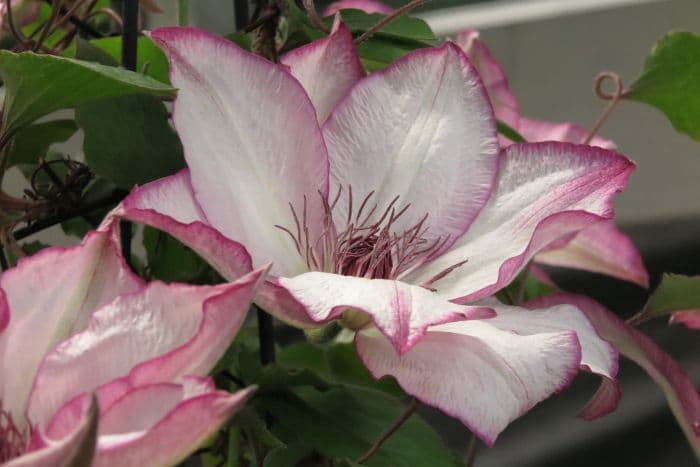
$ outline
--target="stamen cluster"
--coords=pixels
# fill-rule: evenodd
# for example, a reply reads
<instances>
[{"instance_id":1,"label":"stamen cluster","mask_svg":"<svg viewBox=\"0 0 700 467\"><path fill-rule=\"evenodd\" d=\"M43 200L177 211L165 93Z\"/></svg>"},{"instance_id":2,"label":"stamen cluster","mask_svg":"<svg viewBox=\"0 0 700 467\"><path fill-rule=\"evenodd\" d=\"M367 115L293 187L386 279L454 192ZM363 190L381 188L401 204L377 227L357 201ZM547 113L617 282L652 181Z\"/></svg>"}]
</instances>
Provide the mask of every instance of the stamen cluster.
<instances>
[{"instance_id":1,"label":"stamen cluster","mask_svg":"<svg viewBox=\"0 0 700 467\"><path fill-rule=\"evenodd\" d=\"M305 259L308 269L366 278L396 279L405 273L431 260L448 243L448 236L430 241L425 238L428 228L425 224L428 217L427 213L416 223L410 227L399 230L396 227L397 221L410 209L410 203L398 208L399 196L394 197L385 209L377 216L380 211L377 203L372 204L374 190L364 197L355 213L352 187L348 185L347 212L343 230L339 230L332 214L342 196L342 185L332 200L328 200L323 194L319 193L324 208L323 231L315 238L311 239L307 219L307 201L305 197L301 217L290 202L290 208L295 224L295 231L280 225L274 226L287 233L294 243L296 250ZM442 277L457 266L454 266L438 276ZM428 282L437 280L437 276Z\"/></svg>"},{"instance_id":2,"label":"stamen cluster","mask_svg":"<svg viewBox=\"0 0 700 467\"><path fill-rule=\"evenodd\" d=\"M12 419L9 413L3 410L1 402L0 405L0 465L23 454L26 448L27 441L29 437L29 432L19 430Z\"/></svg>"}]
</instances>

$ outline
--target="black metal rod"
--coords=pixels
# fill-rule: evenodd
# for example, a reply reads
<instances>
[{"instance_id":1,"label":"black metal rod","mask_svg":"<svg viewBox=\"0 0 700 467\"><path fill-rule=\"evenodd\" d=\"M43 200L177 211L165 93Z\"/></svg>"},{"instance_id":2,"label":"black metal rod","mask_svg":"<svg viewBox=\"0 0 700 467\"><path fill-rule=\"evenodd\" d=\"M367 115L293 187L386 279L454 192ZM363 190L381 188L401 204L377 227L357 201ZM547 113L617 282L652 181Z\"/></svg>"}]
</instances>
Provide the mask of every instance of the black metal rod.
<instances>
[{"instance_id":1,"label":"black metal rod","mask_svg":"<svg viewBox=\"0 0 700 467\"><path fill-rule=\"evenodd\" d=\"M105 36L95 29L88 23L73 15L68 16L68 21L79 29L79 31L86 35L91 36L95 38L100 38ZM61 6L59 11L62 16L65 16L68 11L65 7ZM53 7L53 0L45 0L45 3Z\"/></svg>"},{"instance_id":2,"label":"black metal rod","mask_svg":"<svg viewBox=\"0 0 700 467\"><path fill-rule=\"evenodd\" d=\"M253 305L257 313L258 331L260 350L260 359L262 364L265 365L275 362L275 351L274 328L272 316L260 308L255 305Z\"/></svg>"},{"instance_id":3,"label":"black metal rod","mask_svg":"<svg viewBox=\"0 0 700 467\"><path fill-rule=\"evenodd\" d=\"M136 71L137 61L137 50L139 11L139 0L124 0L122 20L123 18L121 61L123 67L132 71ZM120 221L120 239L122 255L129 266L131 267L132 224L127 221Z\"/></svg>"},{"instance_id":4,"label":"black metal rod","mask_svg":"<svg viewBox=\"0 0 700 467\"><path fill-rule=\"evenodd\" d=\"M121 62L123 67L132 71L136 71L137 59L137 47L138 31L139 9L139 4L138 0L124 0L123 10L122 51L122 58Z\"/></svg>"},{"instance_id":5,"label":"black metal rod","mask_svg":"<svg viewBox=\"0 0 700 467\"><path fill-rule=\"evenodd\" d=\"M249 20L249 7L248 0L233 0L233 4L235 23L235 27L236 31L240 31L244 29L247 25Z\"/></svg>"}]
</instances>

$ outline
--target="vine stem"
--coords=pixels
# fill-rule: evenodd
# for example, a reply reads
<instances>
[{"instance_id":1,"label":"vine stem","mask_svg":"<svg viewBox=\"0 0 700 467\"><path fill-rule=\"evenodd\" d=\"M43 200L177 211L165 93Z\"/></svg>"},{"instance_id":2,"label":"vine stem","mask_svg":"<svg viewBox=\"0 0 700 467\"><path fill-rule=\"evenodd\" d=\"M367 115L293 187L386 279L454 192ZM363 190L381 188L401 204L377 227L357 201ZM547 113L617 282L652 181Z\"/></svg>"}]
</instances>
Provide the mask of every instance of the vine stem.
<instances>
[{"instance_id":1,"label":"vine stem","mask_svg":"<svg viewBox=\"0 0 700 467\"><path fill-rule=\"evenodd\" d=\"M585 139L582 144L589 144L602 127L620 100L626 94L621 79L618 74L611 72L602 72L595 78L595 94L601 99L610 101L609 103L598 118ZM615 84L615 89L612 94L606 93L602 88L603 82L611 78Z\"/></svg>"},{"instance_id":2,"label":"vine stem","mask_svg":"<svg viewBox=\"0 0 700 467\"><path fill-rule=\"evenodd\" d=\"M399 17L404 15L427 2L429 0L412 0L412 1L403 6L381 20L379 21L354 41L357 46L371 37L385 26Z\"/></svg>"},{"instance_id":3,"label":"vine stem","mask_svg":"<svg viewBox=\"0 0 700 467\"><path fill-rule=\"evenodd\" d=\"M135 72L137 64L138 17L139 13L139 0L124 0L122 38L122 67ZM120 239L122 254L127 264L132 269L131 259L132 225L130 222L122 220L119 225L120 233Z\"/></svg>"},{"instance_id":4,"label":"vine stem","mask_svg":"<svg viewBox=\"0 0 700 467\"><path fill-rule=\"evenodd\" d=\"M478 443L477 437L472 433L470 439L469 443L466 450L463 463L465 467L473 467L476 456L476 454Z\"/></svg>"},{"instance_id":5,"label":"vine stem","mask_svg":"<svg viewBox=\"0 0 700 467\"><path fill-rule=\"evenodd\" d=\"M248 0L233 0L233 6L235 25L235 30L240 31L244 29L248 23L249 19L249 11Z\"/></svg>"},{"instance_id":6,"label":"vine stem","mask_svg":"<svg viewBox=\"0 0 700 467\"><path fill-rule=\"evenodd\" d=\"M254 304L253 307L256 311L258 324L258 334L260 349L260 359L262 364L265 365L275 362L276 357L275 354L274 326L272 316Z\"/></svg>"},{"instance_id":7,"label":"vine stem","mask_svg":"<svg viewBox=\"0 0 700 467\"><path fill-rule=\"evenodd\" d=\"M371 448L355 462L359 464L363 464L367 462L382 446L410 417L417 409L420 405L420 403L417 399L412 398L406 409L399 419L386 431L380 436Z\"/></svg>"},{"instance_id":8,"label":"vine stem","mask_svg":"<svg viewBox=\"0 0 700 467\"><path fill-rule=\"evenodd\" d=\"M317 12L315 7L314 0L303 0L303 5L307 13L309 19L312 25L318 29L325 33L329 33L330 29L323 24Z\"/></svg>"}]
</instances>

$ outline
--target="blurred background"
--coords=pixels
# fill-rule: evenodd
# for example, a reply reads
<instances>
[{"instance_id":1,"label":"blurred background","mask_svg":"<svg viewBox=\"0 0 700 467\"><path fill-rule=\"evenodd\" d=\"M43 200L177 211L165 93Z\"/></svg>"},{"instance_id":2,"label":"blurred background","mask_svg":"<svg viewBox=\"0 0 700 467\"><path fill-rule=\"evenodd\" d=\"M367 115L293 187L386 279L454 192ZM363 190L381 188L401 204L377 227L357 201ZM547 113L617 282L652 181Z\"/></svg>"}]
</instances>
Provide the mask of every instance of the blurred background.
<instances>
[{"instance_id":1,"label":"blurred background","mask_svg":"<svg viewBox=\"0 0 700 467\"><path fill-rule=\"evenodd\" d=\"M433 0L416 12L441 36L453 35L467 28L477 28L506 73L524 116L552 121L570 121L590 128L605 105L593 94L593 79L602 70L616 71L627 84L635 80L654 41L669 30L681 28L700 33L700 0L553 0L487 1ZM618 411L596 422L583 422L575 416L596 388L598 380L582 373L572 388L544 403L509 427L492 449L479 448L476 465L480 467L507 466L676 466L695 465L695 461L658 388L635 365L624 363L620 370L624 396ZM618 197L616 205L619 225L629 234L642 253L654 287L663 271L700 275L700 144L674 131L666 117L651 107L624 101L620 103L600 133L616 142L620 151L639 164L627 190ZM588 293L625 318L642 308L648 293L635 285L597 275L551 270L559 284L570 290ZM700 335L656 321L642 328L682 363L696 382L700 382ZM192 0L190 16L192 24L220 33L233 31L233 0ZM468 433L460 424L428 410L423 415L434 421L454 447L467 447ZM148 18L151 26L176 23L176 0L157 0L165 13ZM63 242L54 229L41 235L52 243ZM80 137L69 142L79 153ZM402 1L386 2L397 7ZM326 4L316 3L320 12Z\"/></svg>"}]
</instances>

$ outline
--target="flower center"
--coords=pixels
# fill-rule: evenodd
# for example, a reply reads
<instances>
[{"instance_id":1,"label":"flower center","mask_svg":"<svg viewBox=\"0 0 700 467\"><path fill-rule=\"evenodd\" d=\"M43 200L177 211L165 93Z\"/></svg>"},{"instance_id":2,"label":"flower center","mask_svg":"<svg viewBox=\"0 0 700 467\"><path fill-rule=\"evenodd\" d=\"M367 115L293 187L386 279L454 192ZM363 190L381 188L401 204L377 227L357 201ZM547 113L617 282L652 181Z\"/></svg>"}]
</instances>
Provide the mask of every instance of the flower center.
<instances>
[{"instance_id":1,"label":"flower center","mask_svg":"<svg viewBox=\"0 0 700 467\"><path fill-rule=\"evenodd\" d=\"M348 198L347 214L343 230L338 229L332 216L343 191L341 186L331 202L320 194L324 208L323 231L315 238L310 238L307 220L307 203L305 198L300 217L294 206L289 204L295 224L294 230L278 225L274 226L287 233L293 241L298 253L303 257L309 269L351 276L380 279L395 279L405 272L426 262L446 244L448 238L438 238L431 241L425 237L428 229L425 225L427 213L411 227L402 229L397 228L397 222L410 209L410 203L398 209L398 195L383 209L376 203L372 203L374 191L370 192L354 211L352 187L348 187Z\"/></svg>"},{"instance_id":2,"label":"flower center","mask_svg":"<svg viewBox=\"0 0 700 467\"><path fill-rule=\"evenodd\" d=\"M3 410L1 401L0 404L0 465L21 455L25 452L30 433L26 430L22 430L18 429L9 413Z\"/></svg>"}]
</instances>

